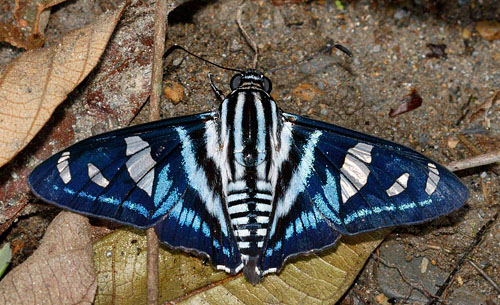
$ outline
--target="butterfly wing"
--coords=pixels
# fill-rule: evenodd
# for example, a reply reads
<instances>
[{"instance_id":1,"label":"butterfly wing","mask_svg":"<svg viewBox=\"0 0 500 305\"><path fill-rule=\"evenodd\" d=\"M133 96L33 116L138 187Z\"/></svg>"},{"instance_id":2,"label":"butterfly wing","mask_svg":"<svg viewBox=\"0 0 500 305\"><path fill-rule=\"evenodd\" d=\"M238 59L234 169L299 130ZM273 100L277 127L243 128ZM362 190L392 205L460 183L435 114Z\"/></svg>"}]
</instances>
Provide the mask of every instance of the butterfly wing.
<instances>
[{"instance_id":1,"label":"butterfly wing","mask_svg":"<svg viewBox=\"0 0 500 305\"><path fill-rule=\"evenodd\" d=\"M439 164L405 146L333 125L290 114L283 113L283 129L290 134L290 159L283 164L281 185L277 188L276 206L266 248L261 261L262 270L272 272L280 268L284 260L291 256L301 253L324 248L334 244L340 234L352 235L387 227L421 223L449 213L461 207L468 197L468 190L455 175ZM292 174L284 175L285 170Z\"/></svg>"},{"instance_id":2,"label":"butterfly wing","mask_svg":"<svg viewBox=\"0 0 500 305\"><path fill-rule=\"evenodd\" d=\"M221 188L217 172L210 169L210 163L204 162L206 151L204 134L207 122L212 122L217 114L213 112L171 119L131 127L107 133L86 139L51 157L36 168L29 176L29 184L34 194L43 200L63 208L89 215L112 220L139 228L156 227L160 240L171 246L193 251L210 257L214 265L233 270L241 264L235 243L230 231L220 196Z\"/></svg>"}]
</instances>

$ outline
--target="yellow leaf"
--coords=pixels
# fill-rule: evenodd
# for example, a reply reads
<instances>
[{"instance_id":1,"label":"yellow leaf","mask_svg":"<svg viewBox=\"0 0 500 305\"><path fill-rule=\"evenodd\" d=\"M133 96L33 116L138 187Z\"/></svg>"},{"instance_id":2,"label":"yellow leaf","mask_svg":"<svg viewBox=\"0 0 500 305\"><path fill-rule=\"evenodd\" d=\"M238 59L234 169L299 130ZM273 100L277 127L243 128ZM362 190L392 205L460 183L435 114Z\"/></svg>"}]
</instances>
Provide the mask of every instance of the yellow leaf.
<instances>
[{"instance_id":1,"label":"yellow leaf","mask_svg":"<svg viewBox=\"0 0 500 305\"><path fill-rule=\"evenodd\" d=\"M388 232L383 230L353 237L343 237L336 247L319 253L306 256L300 256L288 262L280 274L265 276L263 281L255 286L248 283L241 274L234 276L215 270L208 262L204 264L202 259L177 251L161 249L159 254L160 302L168 302L186 304L261 304L266 303L289 304L334 304L345 292L354 280L370 255ZM98 290L95 303L100 305L111 304L146 304L146 240L144 232L128 229L120 229L94 244L94 257L98 278Z\"/></svg>"}]
</instances>

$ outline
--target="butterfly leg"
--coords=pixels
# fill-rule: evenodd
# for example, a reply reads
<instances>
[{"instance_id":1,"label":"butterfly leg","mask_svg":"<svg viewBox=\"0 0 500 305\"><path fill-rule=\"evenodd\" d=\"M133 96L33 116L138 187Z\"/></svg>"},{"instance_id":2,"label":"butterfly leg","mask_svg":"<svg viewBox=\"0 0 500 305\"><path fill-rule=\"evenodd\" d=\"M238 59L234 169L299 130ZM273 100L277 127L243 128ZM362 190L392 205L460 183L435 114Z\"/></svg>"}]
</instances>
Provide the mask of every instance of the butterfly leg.
<instances>
[{"instance_id":1,"label":"butterfly leg","mask_svg":"<svg viewBox=\"0 0 500 305\"><path fill-rule=\"evenodd\" d=\"M210 80L210 85L216 96L221 102L224 100L224 96L221 90L218 89L215 85L213 81L212 75L209 73L208 72L209 82Z\"/></svg>"}]
</instances>

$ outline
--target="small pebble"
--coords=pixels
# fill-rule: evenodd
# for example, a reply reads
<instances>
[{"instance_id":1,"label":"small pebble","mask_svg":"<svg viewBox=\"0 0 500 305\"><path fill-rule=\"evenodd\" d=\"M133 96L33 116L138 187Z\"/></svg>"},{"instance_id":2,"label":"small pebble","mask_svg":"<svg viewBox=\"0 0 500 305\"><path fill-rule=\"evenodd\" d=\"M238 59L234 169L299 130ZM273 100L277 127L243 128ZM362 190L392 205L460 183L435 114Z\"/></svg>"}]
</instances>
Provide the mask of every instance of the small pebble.
<instances>
[{"instance_id":1,"label":"small pebble","mask_svg":"<svg viewBox=\"0 0 500 305\"><path fill-rule=\"evenodd\" d=\"M495 40L500 38L500 22L492 20L487 20L489 21L479 21L476 25L476 29L481 37L484 39L489 40Z\"/></svg>"},{"instance_id":2,"label":"small pebble","mask_svg":"<svg viewBox=\"0 0 500 305\"><path fill-rule=\"evenodd\" d=\"M463 39L470 39L472 35L472 33L468 28L464 28L462 32L462 35Z\"/></svg>"},{"instance_id":3,"label":"small pebble","mask_svg":"<svg viewBox=\"0 0 500 305\"><path fill-rule=\"evenodd\" d=\"M390 304L389 301L388 297L386 296L382 293L378 294L375 298L376 302L381 305L388 305Z\"/></svg>"},{"instance_id":4,"label":"small pebble","mask_svg":"<svg viewBox=\"0 0 500 305\"><path fill-rule=\"evenodd\" d=\"M230 51L232 52L236 52L241 51L242 47L242 45L239 41L238 39L233 39L233 40L230 47Z\"/></svg>"},{"instance_id":5,"label":"small pebble","mask_svg":"<svg viewBox=\"0 0 500 305\"><path fill-rule=\"evenodd\" d=\"M170 100L174 104L178 104L184 97L184 90L182 86L178 83L169 81L165 85L164 89L163 89L165 97Z\"/></svg>"},{"instance_id":6,"label":"small pebble","mask_svg":"<svg viewBox=\"0 0 500 305\"><path fill-rule=\"evenodd\" d=\"M179 58L175 58L172 62L173 67L174 66L178 66L182 63L183 59L182 57L177 57Z\"/></svg>"},{"instance_id":7,"label":"small pebble","mask_svg":"<svg viewBox=\"0 0 500 305\"><path fill-rule=\"evenodd\" d=\"M403 9L397 9L394 15L394 18L397 20L399 20L404 18L408 16L409 16L410 13L407 11Z\"/></svg>"},{"instance_id":8,"label":"small pebble","mask_svg":"<svg viewBox=\"0 0 500 305\"><path fill-rule=\"evenodd\" d=\"M455 149L459 142L458 140L454 139L448 139L447 143L449 148L454 149Z\"/></svg>"},{"instance_id":9,"label":"small pebble","mask_svg":"<svg viewBox=\"0 0 500 305\"><path fill-rule=\"evenodd\" d=\"M429 261L425 256L424 258L423 256L422 261L420 265L420 270L422 274L426 273L429 262Z\"/></svg>"}]
</instances>

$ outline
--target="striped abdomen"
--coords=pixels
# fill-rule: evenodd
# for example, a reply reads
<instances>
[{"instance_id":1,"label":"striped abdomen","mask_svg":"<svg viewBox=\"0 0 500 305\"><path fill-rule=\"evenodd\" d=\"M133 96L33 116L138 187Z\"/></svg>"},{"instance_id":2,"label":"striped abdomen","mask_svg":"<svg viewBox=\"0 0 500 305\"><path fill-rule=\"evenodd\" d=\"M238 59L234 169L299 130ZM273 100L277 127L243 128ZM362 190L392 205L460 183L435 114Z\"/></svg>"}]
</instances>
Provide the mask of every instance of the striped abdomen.
<instances>
[{"instance_id":1,"label":"striped abdomen","mask_svg":"<svg viewBox=\"0 0 500 305\"><path fill-rule=\"evenodd\" d=\"M233 229L241 254L251 256L255 256L259 254L263 246L265 238L267 234L269 221L272 208L272 203L273 197L270 184L259 180L257 184L262 187L257 189L256 185L248 185L250 181L240 180L240 181L229 183L227 201L228 211Z\"/></svg>"}]
</instances>

